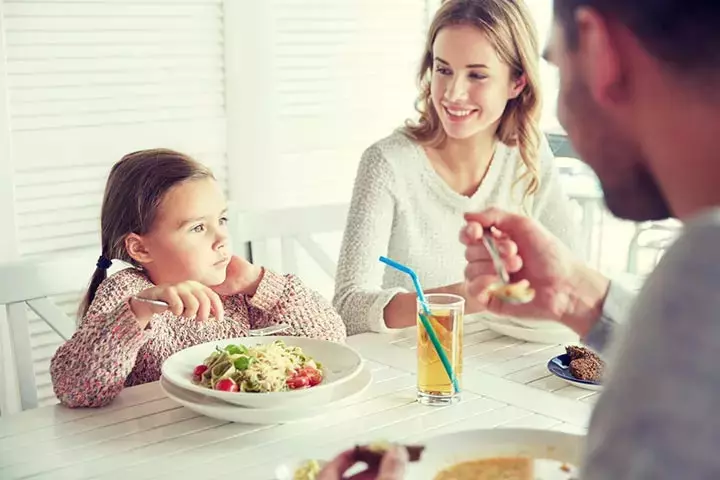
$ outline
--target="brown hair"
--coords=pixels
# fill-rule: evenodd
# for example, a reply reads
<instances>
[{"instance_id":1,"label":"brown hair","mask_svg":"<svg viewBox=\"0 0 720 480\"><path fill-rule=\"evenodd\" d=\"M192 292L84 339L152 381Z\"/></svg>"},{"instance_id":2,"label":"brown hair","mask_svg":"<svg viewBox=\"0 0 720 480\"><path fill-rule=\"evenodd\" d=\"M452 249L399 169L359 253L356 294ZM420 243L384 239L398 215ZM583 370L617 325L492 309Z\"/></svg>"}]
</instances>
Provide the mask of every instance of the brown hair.
<instances>
[{"instance_id":1,"label":"brown hair","mask_svg":"<svg viewBox=\"0 0 720 480\"><path fill-rule=\"evenodd\" d=\"M522 0L449 0L444 2L436 14L429 29L418 77L420 92L416 107L421 117L417 123L407 122L403 132L412 139L424 145L439 147L447 138L431 100L431 78L433 63L433 45L440 30L448 26L461 25L472 25L485 33L503 62L510 66L511 74L516 78L524 74L528 83L517 98L509 100L497 130L497 139L510 146L518 146L525 169L519 180L528 178L528 185L524 195L525 199L537 191L539 184L539 177L536 164L541 136L538 123L541 107L541 97L539 85L539 46L533 20Z\"/></svg>"},{"instance_id":2,"label":"brown hair","mask_svg":"<svg viewBox=\"0 0 720 480\"><path fill-rule=\"evenodd\" d=\"M593 8L607 17L615 18L626 26L649 52L668 66L683 70L683 74L695 70L717 71L720 67L720 30L717 25L720 21L720 2L712 0L704 1L670 0L555 0L554 9L557 18L563 26L569 46L574 48L578 40L578 32L574 16L577 8L584 6Z\"/></svg>"},{"instance_id":3,"label":"brown hair","mask_svg":"<svg viewBox=\"0 0 720 480\"><path fill-rule=\"evenodd\" d=\"M106 185L101 212L101 258L109 260L118 259L140 268L136 261L130 257L125 247L125 239L131 233L142 235L147 233L152 228L159 207L165 195L172 187L189 180L215 178L208 168L189 157L181 153L166 149L150 149L127 154L112 167ZM86 314L99 286L107 277L107 270L99 263L90 281L87 292L80 306L79 314L81 318Z\"/></svg>"}]
</instances>

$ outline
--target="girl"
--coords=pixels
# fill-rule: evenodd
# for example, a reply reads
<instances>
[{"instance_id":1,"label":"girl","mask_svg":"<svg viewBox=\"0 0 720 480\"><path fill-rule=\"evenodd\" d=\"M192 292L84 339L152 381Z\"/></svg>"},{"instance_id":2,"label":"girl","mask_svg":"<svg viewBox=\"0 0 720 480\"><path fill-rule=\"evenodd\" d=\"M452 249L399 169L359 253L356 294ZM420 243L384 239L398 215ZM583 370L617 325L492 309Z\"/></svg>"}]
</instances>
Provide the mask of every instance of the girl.
<instances>
[{"instance_id":1,"label":"girl","mask_svg":"<svg viewBox=\"0 0 720 480\"><path fill-rule=\"evenodd\" d=\"M573 248L576 242L573 212L560 187L553 165L553 156L537 125L541 105L538 76L539 50L531 16L520 0L450 0L443 2L430 27L420 71L419 122L410 124L366 149L359 166L338 266L334 304L347 324L349 334L411 326L416 322L416 295L408 276L389 268L384 270L376 258L383 254L415 268L427 292L465 294L463 285L464 251L457 236L464 223L463 213L495 206L533 216ZM473 313L480 308L467 297L466 312Z\"/></svg>"},{"instance_id":2,"label":"girl","mask_svg":"<svg viewBox=\"0 0 720 480\"><path fill-rule=\"evenodd\" d=\"M74 336L58 350L51 362L51 372L55 393L63 404L72 407L95 407L107 404L125 387L159 380L162 362L178 350L200 343L246 335L249 329L265 327L282 321L291 325L291 334L340 341L345 338L345 328L340 318L320 295L308 289L293 275L280 276L233 255L227 224L227 204L221 189L209 169L182 154L168 150L149 150L129 154L113 166L107 182L101 214L102 253L81 309L82 319ZM112 258L124 261L133 266L107 277ZM151 305L142 299L161 300L169 304L168 309Z\"/></svg>"}]
</instances>

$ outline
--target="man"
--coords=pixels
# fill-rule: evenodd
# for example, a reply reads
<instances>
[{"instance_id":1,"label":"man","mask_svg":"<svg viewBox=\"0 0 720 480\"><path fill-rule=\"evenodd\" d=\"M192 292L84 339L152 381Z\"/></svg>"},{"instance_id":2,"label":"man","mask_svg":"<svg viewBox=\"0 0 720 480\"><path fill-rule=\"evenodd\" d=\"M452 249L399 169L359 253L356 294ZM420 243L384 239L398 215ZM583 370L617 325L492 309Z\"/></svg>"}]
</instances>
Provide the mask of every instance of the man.
<instances>
[{"instance_id":1,"label":"man","mask_svg":"<svg viewBox=\"0 0 720 480\"><path fill-rule=\"evenodd\" d=\"M585 480L634 479L720 479L720 420L715 407L720 406L720 369L714 364L720 346L720 155L716 149L720 134L720 94L716 88L720 75L720 2L692 0L555 0L555 22L547 57L559 67L561 80L558 114L581 158L595 170L602 184L608 208L619 217L632 220L653 220L675 216L686 222L684 234L668 251L633 305L623 336L613 350L606 386L595 409L588 434L588 449L581 477ZM534 303L514 310L490 302L489 309L513 314L550 316L574 328L593 346L600 349L612 327L612 318L621 315L628 295L573 259L561 245L530 220L495 211L467 216L469 223L460 238L468 247L466 277L470 291L479 296L493 278L487 256L478 241L482 228L493 226L502 232L507 264L518 278L527 278L539 291Z\"/></svg>"},{"instance_id":2,"label":"man","mask_svg":"<svg viewBox=\"0 0 720 480\"><path fill-rule=\"evenodd\" d=\"M561 81L558 114L580 156L595 170L602 184L609 209L619 217L632 220L652 220L676 216L685 222L685 232L665 255L628 313L628 294L576 260L559 242L531 220L495 210L467 215L468 224L461 234L468 260L466 276L470 293L487 302L484 289L496 279L486 252L479 242L482 228L495 227L513 280L528 279L538 293L531 304L517 307L490 301L487 308L499 313L553 318L574 328L590 345L601 349L619 316L629 316L622 336L613 347L605 389L595 409L588 434L588 445L582 476L583 480L720 479L720 368L714 363L720 351L720 151L720 89L720 1L706 0L555 0L555 20L547 57L559 67Z\"/></svg>"}]
</instances>

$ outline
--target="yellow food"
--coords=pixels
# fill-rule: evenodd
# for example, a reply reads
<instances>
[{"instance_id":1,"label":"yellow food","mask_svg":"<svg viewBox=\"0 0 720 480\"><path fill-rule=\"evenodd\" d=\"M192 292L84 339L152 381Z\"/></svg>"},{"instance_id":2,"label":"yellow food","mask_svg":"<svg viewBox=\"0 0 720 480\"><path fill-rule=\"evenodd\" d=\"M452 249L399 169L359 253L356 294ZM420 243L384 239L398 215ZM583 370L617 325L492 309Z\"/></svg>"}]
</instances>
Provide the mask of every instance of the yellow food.
<instances>
[{"instance_id":1,"label":"yellow food","mask_svg":"<svg viewBox=\"0 0 720 480\"><path fill-rule=\"evenodd\" d=\"M309 460L304 463L295 471L293 476L293 480L315 480L321 469L320 463L316 460Z\"/></svg>"},{"instance_id":2,"label":"yellow food","mask_svg":"<svg viewBox=\"0 0 720 480\"><path fill-rule=\"evenodd\" d=\"M535 296L535 290L530 287L530 283L526 280L522 280L518 282L509 284L497 283L488 287L488 293L493 296L497 297L501 300L509 300L523 303L527 303L533 300Z\"/></svg>"},{"instance_id":3,"label":"yellow food","mask_svg":"<svg viewBox=\"0 0 720 480\"><path fill-rule=\"evenodd\" d=\"M508 457L506 458L496 458L477 460L459 463L439 472L434 478L434 480L533 480L533 460L529 458L519 457Z\"/></svg>"}]
</instances>

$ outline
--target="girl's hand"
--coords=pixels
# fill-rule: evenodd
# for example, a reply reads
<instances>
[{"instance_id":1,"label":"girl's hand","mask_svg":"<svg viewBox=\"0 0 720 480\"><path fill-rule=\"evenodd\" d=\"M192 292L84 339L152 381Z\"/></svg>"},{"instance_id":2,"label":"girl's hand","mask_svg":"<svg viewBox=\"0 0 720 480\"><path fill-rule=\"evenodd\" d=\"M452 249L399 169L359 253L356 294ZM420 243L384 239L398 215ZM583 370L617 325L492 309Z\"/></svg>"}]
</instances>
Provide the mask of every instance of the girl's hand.
<instances>
[{"instance_id":1,"label":"girl's hand","mask_svg":"<svg viewBox=\"0 0 720 480\"><path fill-rule=\"evenodd\" d=\"M263 276L263 271L262 267L256 266L241 257L234 255L231 259L227 267L226 274L226 278L224 282L211 288L218 294L227 296L231 295L242 294L250 296L254 295Z\"/></svg>"},{"instance_id":2,"label":"girl's hand","mask_svg":"<svg viewBox=\"0 0 720 480\"><path fill-rule=\"evenodd\" d=\"M208 287L198 282L192 281L187 281L173 285L161 285L146 289L136 296L142 299L163 301L168 304L168 307L156 305L133 298L130 302L131 308L142 328L146 327L153 314L159 314L169 309L174 315L189 318L195 318L200 321L207 321L211 313L220 321L224 314L224 307L218 294Z\"/></svg>"}]
</instances>

